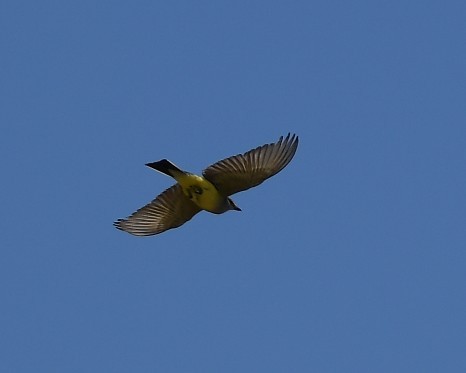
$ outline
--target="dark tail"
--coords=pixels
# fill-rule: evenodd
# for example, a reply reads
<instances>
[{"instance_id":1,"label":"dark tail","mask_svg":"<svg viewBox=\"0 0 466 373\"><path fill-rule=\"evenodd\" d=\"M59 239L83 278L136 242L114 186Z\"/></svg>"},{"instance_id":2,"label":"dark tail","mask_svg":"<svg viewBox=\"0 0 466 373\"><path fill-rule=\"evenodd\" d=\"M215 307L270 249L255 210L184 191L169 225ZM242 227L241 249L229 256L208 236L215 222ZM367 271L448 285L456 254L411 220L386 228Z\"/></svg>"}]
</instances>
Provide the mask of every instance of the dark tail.
<instances>
[{"instance_id":1,"label":"dark tail","mask_svg":"<svg viewBox=\"0 0 466 373\"><path fill-rule=\"evenodd\" d=\"M163 159L157 162L148 163L145 165L167 175L171 177L175 177L173 172L178 173L183 173L183 171L181 170L176 166L172 163L166 159Z\"/></svg>"}]
</instances>

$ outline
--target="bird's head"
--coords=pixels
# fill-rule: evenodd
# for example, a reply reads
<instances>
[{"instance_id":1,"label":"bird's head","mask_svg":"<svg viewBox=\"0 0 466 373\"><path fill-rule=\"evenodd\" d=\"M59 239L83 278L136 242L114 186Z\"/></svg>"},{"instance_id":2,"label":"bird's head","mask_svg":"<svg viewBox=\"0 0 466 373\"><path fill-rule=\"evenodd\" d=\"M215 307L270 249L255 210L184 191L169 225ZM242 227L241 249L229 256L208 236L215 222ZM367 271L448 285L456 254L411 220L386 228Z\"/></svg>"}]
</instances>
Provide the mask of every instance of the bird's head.
<instances>
[{"instance_id":1,"label":"bird's head","mask_svg":"<svg viewBox=\"0 0 466 373\"><path fill-rule=\"evenodd\" d=\"M236 207L236 205L230 197L229 199L228 197L227 202L228 200L229 210L242 211L237 205Z\"/></svg>"}]
</instances>

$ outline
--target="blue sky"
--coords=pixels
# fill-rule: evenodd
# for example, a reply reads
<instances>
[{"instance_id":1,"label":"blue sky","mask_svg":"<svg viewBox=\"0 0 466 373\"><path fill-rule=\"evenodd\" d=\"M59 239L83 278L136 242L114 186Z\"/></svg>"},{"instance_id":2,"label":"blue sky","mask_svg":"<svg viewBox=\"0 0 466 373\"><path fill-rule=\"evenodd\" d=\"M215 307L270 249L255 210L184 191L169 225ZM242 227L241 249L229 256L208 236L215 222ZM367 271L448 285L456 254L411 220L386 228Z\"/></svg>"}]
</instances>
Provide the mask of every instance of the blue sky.
<instances>
[{"instance_id":1,"label":"blue sky","mask_svg":"<svg viewBox=\"0 0 466 373\"><path fill-rule=\"evenodd\" d=\"M0 154L2 161L0 294L0 372L464 372L466 368L466 229L466 109L465 5L463 1L45 1L3 1L0 10L1 71ZM172 184L171 180L143 165L166 157L188 171L198 172L213 162L277 139L291 130L301 137L298 151L290 166L258 188L234 196L242 211L216 216L203 212L181 228L148 238L137 238L114 229L112 222L133 212Z\"/></svg>"}]
</instances>

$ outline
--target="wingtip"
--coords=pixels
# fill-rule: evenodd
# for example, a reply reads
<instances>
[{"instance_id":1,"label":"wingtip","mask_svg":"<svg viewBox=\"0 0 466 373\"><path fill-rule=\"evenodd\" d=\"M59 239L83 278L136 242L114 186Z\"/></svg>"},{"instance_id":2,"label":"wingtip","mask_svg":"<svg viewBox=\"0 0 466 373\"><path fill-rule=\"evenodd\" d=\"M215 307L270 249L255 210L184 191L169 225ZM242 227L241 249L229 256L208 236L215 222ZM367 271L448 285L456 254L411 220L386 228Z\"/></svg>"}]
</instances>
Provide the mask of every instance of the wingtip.
<instances>
[{"instance_id":1,"label":"wingtip","mask_svg":"<svg viewBox=\"0 0 466 373\"><path fill-rule=\"evenodd\" d=\"M285 141L289 141L288 140L292 141L296 141L300 138L299 137L296 133L288 132L285 138ZM282 137L281 135L280 140L283 139L283 135Z\"/></svg>"},{"instance_id":2,"label":"wingtip","mask_svg":"<svg viewBox=\"0 0 466 373\"><path fill-rule=\"evenodd\" d=\"M299 136L297 134L293 133L292 135L290 133L289 133L287 137L288 140L288 137L290 142L297 145L299 142ZM292 138L289 138L290 135L292 136L290 137Z\"/></svg>"},{"instance_id":3,"label":"wingtip","mask_svg":"<svg viewBox=\"0 0 466 373\"><path fill-rule=\"evenodd\" d=\"M119 219L115 221L114 220L113 225L114 227L120 230L122 230L121 222L124 220L120 219Z\"/></svg>"},{"instance_id":4,"label":"wingtip","mask_svg":"<svg viewBox=\"0 0 466 373\"><path fill-rule=\"evenodd\" d=\"M282 136L281 135L277 143L291 144L296 147L299 142L299 136L294 133L288 132L288 133L285 138Z\"/></svg>"}]
</instances>

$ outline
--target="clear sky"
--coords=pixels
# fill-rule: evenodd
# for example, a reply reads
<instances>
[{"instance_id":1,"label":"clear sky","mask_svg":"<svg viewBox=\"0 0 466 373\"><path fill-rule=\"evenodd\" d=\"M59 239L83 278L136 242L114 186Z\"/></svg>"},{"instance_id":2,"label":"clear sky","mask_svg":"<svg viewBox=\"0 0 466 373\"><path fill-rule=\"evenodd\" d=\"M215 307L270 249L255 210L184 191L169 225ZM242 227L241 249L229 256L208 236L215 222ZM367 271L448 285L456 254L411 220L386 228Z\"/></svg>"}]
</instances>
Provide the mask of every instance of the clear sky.
<instances>
[{"instance_id":1,"label":"clear sky","mask_svg":"<svg viewBox=\"0 0 466 373\"><path fill-rule=\"evenodd\" d=\"M5 1L0 6L0 125L1 186L0 335L0 372L466 372L466 6L464 1L90 1ZM291 165L259 187L234 196L242 211L218 216L203 212L181 228L143 239L114 229L112 222L133 212L172 184L172 180L143 165L166 157L187 171L198 172L215 161L279 139L290 131L300 135L300 145Z\"/></svg>"}]
</instances>

